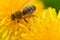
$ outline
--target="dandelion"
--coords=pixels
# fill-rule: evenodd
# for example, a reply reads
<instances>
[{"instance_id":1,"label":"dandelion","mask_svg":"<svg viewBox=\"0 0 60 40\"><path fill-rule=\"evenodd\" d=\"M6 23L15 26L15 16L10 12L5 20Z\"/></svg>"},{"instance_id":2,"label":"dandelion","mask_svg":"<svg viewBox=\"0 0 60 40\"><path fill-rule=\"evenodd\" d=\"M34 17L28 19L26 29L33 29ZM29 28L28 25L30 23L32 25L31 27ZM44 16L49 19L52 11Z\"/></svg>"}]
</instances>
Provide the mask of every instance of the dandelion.
<instances>
[{"instance_id":1,"label":"dandelion","mask_svg":"<svg viewBox=\"0 0 60 40\"><path fill-rule=\"evenodd\" d=\"M27 0L22 0L24 1L20 0L16 1L18 0L5 0L3 1L1 0L1 4L0 11L1 9L0 13L1 11L0 16L0 40L60 40L59 36L60 37L59 33L60 35L60 26L59 28L60 24L59 26L60 22L60 10L57 16L55 9L56 10L55 8L49 7L48 9L44 9L43 3L36 0L33 0L29 5L31 4L36 6L36 11L33 13L37 16L35 17L30 17L29 19L29 17L25 19L29 22L27 24L22 18L18 24L15 19L15 21L12 21L10 15L16 11L22 8L25 4L26 2L27 4L25 5L28 5L29 1ZM6 5L2 5L2 1L3 3ZM23 5L22 6L22 4L23 4Z\"/></svg>"}]
</instances>

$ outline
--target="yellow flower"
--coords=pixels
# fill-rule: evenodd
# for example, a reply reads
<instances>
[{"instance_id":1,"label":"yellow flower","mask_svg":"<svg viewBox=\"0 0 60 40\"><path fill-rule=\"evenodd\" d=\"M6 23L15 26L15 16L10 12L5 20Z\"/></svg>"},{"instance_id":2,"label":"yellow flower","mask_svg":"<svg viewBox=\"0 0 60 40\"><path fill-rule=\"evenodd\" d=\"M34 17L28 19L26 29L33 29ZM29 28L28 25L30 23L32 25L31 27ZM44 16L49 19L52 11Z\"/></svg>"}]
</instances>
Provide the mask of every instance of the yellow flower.
<instances>
[{"instance_id":1,"label":"yellow flower","mask_svg":"<svg viewBox=\"0 0 60 40\"><path fill-rule=\"evenodd\" d=\"M0 40L60 40L59 36L60 37L59 33L60 35L60 26L59 28L60 24L60 11L58 15L57 16L55 9L50 7L48 9L44 9L43 3L38 1L39 0L0 0ZM32 5L36 6L36 10L33 14L37 17L30 17L29 19L29 17L25 19L29 22L27 23L22 19L20 19L20 23L16 23L16 19L15 21L12 21L10 15L11 17L11 14L18 10L22 10L20 9L24 7L24 6L28 6L26 5Z\"/></svg>"}]
</instances>

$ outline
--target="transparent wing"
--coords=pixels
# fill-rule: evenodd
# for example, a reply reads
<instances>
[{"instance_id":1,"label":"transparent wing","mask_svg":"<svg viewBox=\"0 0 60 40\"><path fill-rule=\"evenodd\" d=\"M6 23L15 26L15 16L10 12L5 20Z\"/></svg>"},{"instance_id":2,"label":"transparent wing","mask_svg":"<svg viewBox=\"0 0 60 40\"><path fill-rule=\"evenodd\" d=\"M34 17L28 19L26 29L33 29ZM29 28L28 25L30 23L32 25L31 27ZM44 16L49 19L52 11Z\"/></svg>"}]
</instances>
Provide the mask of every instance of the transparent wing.
<instances>
[{"instance_id":1,"label":"transparent wing","mask_svg":"<svg viewBox=\"0 0 60 40\"><path fill-rule=\"evenodd\" d=\"M28 1L24 2L19 10L21 10L28 5L32 5L31 4L33 0L26 0Z\"/></svg>"}]
</instances>

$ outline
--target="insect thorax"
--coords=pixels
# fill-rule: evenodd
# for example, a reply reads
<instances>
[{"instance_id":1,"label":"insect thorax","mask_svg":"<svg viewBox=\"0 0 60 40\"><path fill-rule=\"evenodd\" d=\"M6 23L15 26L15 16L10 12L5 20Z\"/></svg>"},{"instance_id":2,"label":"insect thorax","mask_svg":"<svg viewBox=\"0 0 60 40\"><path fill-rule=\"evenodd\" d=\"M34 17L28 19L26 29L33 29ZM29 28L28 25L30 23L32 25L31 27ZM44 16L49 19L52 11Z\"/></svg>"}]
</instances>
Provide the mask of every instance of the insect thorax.
<instances>
[{"instance_id":1,"label":"insect thorax","mask_svg":"<svg viewBox=\"0 0 60 40\"><path fill-rule=\"evenodd\" d=\"M23 15L24 14L20 11L16 11L18 12L15 12L15 18L17 19L21 19Z\"/></svg>"}]
</instances>

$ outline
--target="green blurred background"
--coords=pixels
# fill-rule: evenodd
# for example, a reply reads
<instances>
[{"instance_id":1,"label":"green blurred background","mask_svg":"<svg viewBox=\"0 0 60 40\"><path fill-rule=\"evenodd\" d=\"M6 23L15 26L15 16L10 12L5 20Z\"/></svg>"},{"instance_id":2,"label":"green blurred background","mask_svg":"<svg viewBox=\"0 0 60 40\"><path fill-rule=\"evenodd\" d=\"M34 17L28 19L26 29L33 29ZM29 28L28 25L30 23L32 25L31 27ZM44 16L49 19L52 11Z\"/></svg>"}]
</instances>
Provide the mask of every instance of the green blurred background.
<instances>
[{"instance_id":1,"label":"green blurred background","mask_svg":"<svg viewBox=\"0 0 60 40\"><path fill-rule=\"evenodd\" d=\"M51 7L56 9L57 15L60 8L60 0L40 0L43 1L44 4L46 8Z\"/></svg>"}]
</instances>

